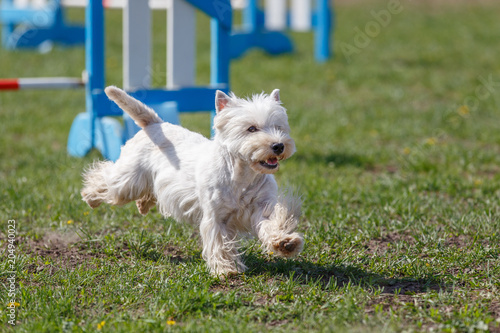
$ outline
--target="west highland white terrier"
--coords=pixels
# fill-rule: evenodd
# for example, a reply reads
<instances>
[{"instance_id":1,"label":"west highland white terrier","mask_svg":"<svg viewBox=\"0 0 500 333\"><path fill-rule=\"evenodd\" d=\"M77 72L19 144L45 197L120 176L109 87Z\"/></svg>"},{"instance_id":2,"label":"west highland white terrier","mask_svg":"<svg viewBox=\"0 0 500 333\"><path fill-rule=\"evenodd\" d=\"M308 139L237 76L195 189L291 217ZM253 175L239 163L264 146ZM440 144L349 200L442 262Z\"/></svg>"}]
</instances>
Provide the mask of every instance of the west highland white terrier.
<instances>
[{"instance_id":1,"label":"west highland white terrier","mask_svg":"<svg viewBox=\"0 0 500 333\"><path fill-rule=\"evenodd\" d=\"M295 143L289 134L290 129L285 108L281 106L278 88L270 94L255 95L250 99L242 99L217 91L215 100L216 112L214 119L215 134L212 140L179 126L164 122L154 111L116 87L110 86L105 89L106 95L132 117L141 130L123 146L119 159L114 163L110 161L97 162L84 172L84 187L81 193L84 200L94 209L104 202L113 205L122 205L135 200L140 213L145 214L156 204L162 215L199 226L203 247L202 256L213 274L220 275L233 274L245 271L245 266L238 251L237 235L247 233L257 236L266 251L282 257L293 257L303 249L303 237L295 231L300 215L300 201L293 195L280 193L273 175L279 168L279 161L289 158L295 151Z\"/></svg>"}]
</instances>

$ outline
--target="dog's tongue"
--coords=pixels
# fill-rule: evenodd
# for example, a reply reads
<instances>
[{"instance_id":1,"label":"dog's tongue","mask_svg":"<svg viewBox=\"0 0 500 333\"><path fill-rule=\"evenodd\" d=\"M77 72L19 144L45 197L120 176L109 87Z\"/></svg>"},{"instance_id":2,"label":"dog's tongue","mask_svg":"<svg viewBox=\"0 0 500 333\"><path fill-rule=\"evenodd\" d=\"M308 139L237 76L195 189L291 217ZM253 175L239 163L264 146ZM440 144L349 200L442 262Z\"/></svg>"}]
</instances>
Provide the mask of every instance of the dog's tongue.
<instances>
[{"instance_id":1,"label":"dog's tongue","mask_svg":"<svg viewBox=\"0 0 500 333\"><path fill-rule=\"evenodd\" d=\"M269 158L266 162L267 164L272 165L276 165L278 163L278 159L276 158Z\"/></svg>"}]
</instances>

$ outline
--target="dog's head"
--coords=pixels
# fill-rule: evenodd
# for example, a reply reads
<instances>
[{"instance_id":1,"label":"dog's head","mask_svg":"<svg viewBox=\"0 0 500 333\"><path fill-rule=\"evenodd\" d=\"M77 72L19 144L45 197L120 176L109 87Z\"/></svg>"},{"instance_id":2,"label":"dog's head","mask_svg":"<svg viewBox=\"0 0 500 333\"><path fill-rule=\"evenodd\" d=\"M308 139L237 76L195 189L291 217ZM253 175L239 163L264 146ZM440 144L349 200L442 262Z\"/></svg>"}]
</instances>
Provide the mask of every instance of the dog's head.
<instances>
[{"instance_id":1,"label":"dog's head","mask_svg":"<svg viewBox=\"0 0 500 333\"><path fill-rule=\"evenodd\" d=\"M295 142L289 135L290 131L286 110L281 104L279 90L275 89L270 95L263 94L255 95L250 99L240 99L233 94L227 95L221 91L217 91L215 104L217 113L214 119L215 140L227 148L229 152L247 163L255 172L271 174L279 170L279 161L289 158L295 151Z\"/></svg>"}]
</instances>

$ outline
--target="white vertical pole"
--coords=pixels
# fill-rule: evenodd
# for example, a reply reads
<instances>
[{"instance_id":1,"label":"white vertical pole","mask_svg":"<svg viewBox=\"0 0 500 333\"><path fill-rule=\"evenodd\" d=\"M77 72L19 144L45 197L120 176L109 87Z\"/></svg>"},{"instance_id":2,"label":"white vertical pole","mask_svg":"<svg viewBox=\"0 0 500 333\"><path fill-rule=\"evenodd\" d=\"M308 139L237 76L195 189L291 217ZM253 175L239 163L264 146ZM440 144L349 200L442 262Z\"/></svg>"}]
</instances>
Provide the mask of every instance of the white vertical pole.
<instances>
[{"instance_id":1,"label":"white vertical pole","mask_svg":"<svg viewBox=\"0 0 500 333\"><path fill-rule=\"evenodd\" d=\"M311 30L312 24L311 25L312 13L312 6L311 4L312 0L291 0L291 29L297 31L307 31Z\"/></svg>"},{"instance_id":2,"label":"white vertical pole","mask_svg":"<svg viewBox=\"0 0 500 333\"><path fill-rule=\"evenodd\" d=\"M125 7L123 11L123 85L125 89L137 89L150 87L151 82L151 11L147 1L126 0Z\"/></svg>"},{"instance_id":3,"label":"white vertical pole","mask_svg":"<svg viewBox=\"0 0 500 333\"><path fill-rule=\"evenodd\" d=\"M30 3L30 1L28 0L14 0L13 3L14 6L20 9L29 7Z\"/></svg>"},{"instance_id":4,"label":"white vertical pole","mask_svg":"<svg viewBox=\"0 0 500 333\"><path fill-rule=\"evenodd\" d=\"M47 4L47 0L32 0L32 4L33 8L37 8L39 9L45 7Z\"/></svg>"},{"instance_id":5,"label":"white vertical pole","mask_svg":"<svg viewBox=\"0 0 500 333\"><path fill-rule=\"evenodd\" d=\"M190 4L183 0L173 0L171 6L168 10L167 25L167 88L172 89L184 86L193 86L195 79L195 42L196 38L195 31L195 10Z\"/></svg>"},{"instance_id":6,"label":"white vertical pole","mask_svg":"<svg viewBox=\"0 0 500 333\"><path fill-rule=\"evenodd\" d=\"M281 30L285 30L287 26L287 0L265 0L265 29L272 31Z\"/></svg>"},{"instance_id":7,"label":"white vertical pole","mask_svg":"<svg viewBox=\"0 0 500 333\"><path fill-rule=\"evenodd\" d=\"M248 1L246 0L232 0L230 1L232 9L235 10L241 10L245 8L248 4Z\"/></svg>"}]
</instances>

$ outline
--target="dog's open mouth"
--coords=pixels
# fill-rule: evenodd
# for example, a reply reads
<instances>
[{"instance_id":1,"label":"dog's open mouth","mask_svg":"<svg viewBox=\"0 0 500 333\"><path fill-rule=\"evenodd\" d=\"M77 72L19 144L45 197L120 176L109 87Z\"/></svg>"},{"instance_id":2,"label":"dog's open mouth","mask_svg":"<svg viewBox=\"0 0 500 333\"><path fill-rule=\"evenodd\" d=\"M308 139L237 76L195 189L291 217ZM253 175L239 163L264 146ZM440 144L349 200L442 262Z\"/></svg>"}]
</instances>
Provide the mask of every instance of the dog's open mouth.
<instances>
[{"instance_id":1,"label":"dog's open mouth","mask_svg":"<svg viewBox=\"0 0 500 333\"><path fill-rule=\"evenodd\" d=\"M270 158L265 161L260 161L260 165L261 165L269 169L274 169L278 167L279 166L278 159L274 157L275 158Z\"/></svg>"}]
</instances>

